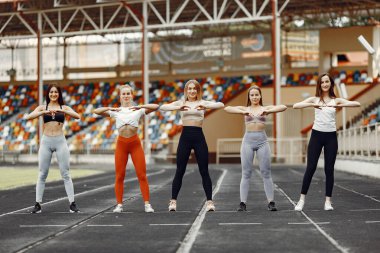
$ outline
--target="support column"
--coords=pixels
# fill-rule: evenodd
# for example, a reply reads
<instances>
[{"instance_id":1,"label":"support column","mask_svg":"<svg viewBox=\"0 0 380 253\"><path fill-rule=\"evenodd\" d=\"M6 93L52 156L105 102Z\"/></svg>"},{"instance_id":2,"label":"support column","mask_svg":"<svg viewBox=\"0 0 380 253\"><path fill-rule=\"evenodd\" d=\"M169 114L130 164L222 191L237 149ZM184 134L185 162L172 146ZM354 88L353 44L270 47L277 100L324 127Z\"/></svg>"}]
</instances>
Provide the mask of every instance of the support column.
<instances>
[{"instance_id":1,"label":"support column","mask_svg":"<svg viewBox=\"0 0 380 253\"><path fill-rule=\"evenodd\" d=\"M43 70L42 53L42 40L41 36L42 30L42 14L38 12L38 22L37 41L38 41L37 48L37 72L38 92L38 103L39 105L43 104L43 73L42 68ZM39 117L39 129L38 134L39 138L38 142L40 146L42 136L43 128L43 121L42 117Z\"/></svg>"},{"instance_id":2,"label":"support column","mask_svg":"<svg viewBox=\"0 0 380 253\"><path fill-rule=\"evenodd\" d=\"M143 51L143 68L142 72L143 76L143 88L144 104L148 104L149 102L149 49L148 51L149 45L147 25L147 19L148 15L147 6L147 1L144 1L143 6L143 15L142 19L143 39L142 43ZM150 155L150 148L151 144L149 138L148 130L149 122L149 116L145 115L144 122L144 133L145 149L145 153L146 155Z\"/></svg>"},{"instance_id":3,"label":"support column","mask_svg":"<svg viewBox=\"0 0 380 253\"><path fill-rule=\"evenodd\" d=\"M273 15L272 24L272 46L273 68L273 72L274 76L273 83L273 104L277 105L281 103L281 65L280 67L281 61L281 46L280 42L281 38L280 22L280 18L278 10L278 0L272 0L272 17ZM280 142L278 141L281 137L280 119L280 115L281 114L277 113L273 115L273 137L276 141L274 153L277 154L281 154L280 149Z\"/></svg>"}]
</instances>

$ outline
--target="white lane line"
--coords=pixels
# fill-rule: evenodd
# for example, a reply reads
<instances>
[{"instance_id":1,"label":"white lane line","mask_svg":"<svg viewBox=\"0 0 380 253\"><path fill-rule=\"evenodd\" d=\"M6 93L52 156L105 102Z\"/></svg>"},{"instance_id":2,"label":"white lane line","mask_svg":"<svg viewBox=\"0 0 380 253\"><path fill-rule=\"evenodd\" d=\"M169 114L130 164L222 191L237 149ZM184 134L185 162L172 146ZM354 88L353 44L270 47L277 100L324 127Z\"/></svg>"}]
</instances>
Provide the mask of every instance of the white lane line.
<instances>
[{"instance_id":1,"label":"white lane line","mask_svg":"<svg viewBox=\"0 0 380 253\"><path fill-rule=\"evenodd\" d=\"M89 224L89 225L86 226L89 227L121 227L124 225L117 225L119 224L113 225L100 225L92 224L94 225Z\"/></svg>"},{"instance_id":2,"label":"white lane line","mask_svg":"<svg viewBox=\"0 0 380 253\"><path fill-rule=\"evenodd\" d=\"M308 216L305 212L301 211L302 215L311 223L312 223L317 230L336 248L341 252L344 253L348 253L349 251L349 249L342 246L331 236L326 232L316 223ZM279 187L275 183L275 186L277 189L279 191L287 198L289 202L293 204L294 207L296 205L294 201Z\"/></svg>"},{"instance_id":3,"label":"white lane line","mask_svg":"<svg viewBox=\"0 0 380 253\"><path fill-rule=\"evenodd\" d=\"M297 223L296 222L292 223L288 223L288 225L313 225L313 223L307 222L301 222ZM326 224L330 224L330 222L315 222L315 224L321 225Z\"/></svg>"},{"instance_id":4,"label":"white lane line","mask_svg":"<svg viewBox=\"0 0 380 253\"><path fill-rule=\"evenodd\" d=\"M340 188L354 193L370 199L372 200L380 203L380 200L377 199L371 196L358 192L352 189L350 189L335 183L336 186Z\"/></svg>"},{"instance_id":5,"label":"white lane line","mask_svg":"<svg viewBox=\"0 0 380 253\"><path fill-rule=\"evenodd\" d=\"M217 224L222 226L225 225L262 225L262 223L219 223Z\"/></svg>"},{"instance_id":6,"label":"white lane line","mask_svg":"<svg viewBox=\"0 0 380 253\"><path fill-rule=\"evenodd\" d=\"M191 250L192 246L194 243L199 231L206 214L206 205L203 205L203 207L196 218L184 239L181 243L181 246L177 249L176 253L189 253ZM215 188L212 196L214 197L219 190L222 182L228 170L224 169L223 168L223 172L219 179Z\"/></svg>"},{"instance_id":7,"label":"white lane line","mask_svg":"<svg viewBox=\"0 0 380 253\"><path fill-rule=\"evenodd\" d=\"M348 210L353 212L364 211L380 211L380 209L354 209L352 210Z\"/></svg>"},{"instance_id":8,"label":"white lane line","mask_svg":"<svg viewBox=\"0 0 380 253\"><path fill-rule=\"evenodd\" d=\"M117 212L108 211L110 212L105 212L103 213L110 214L126 214L135 213L133 212L126 212L124 211L120 213L115 213Z\"/></svg>"},{"instance_id":9,"label":"white lane line","mask_svg":"<svg viewBox=\"0 0 380 253\"><path fill-rule=\"evenodd\" d=\"M21 225L18 227L27 228L42 227L65 227L68 225Z\"/></svg>"},{"instance_id":10,"label":"white lane line","mask_svg":"<svg viewBox=\"0 0 380 253\"><path fill-rule=\"evenodd\" d=\"M15 251L15 253L23 253L28 251L31 249L48 241L56 238L62 235L67 232L71 231L79 227L103 214L104 212L105 211L109 209L109 207L105 209L104 210L97 213L96 214L84 219L81 221L58 232L49 236L34 242L28 245L23 247L22 249ZM161 186L151 190L151 193L157 191L164 186L172 181L172 179L167 179L169 180L164 181ZM128 201L136 198L137 195L129 198L123 201ZM158 173L150 173L152 174L147 174L149 175L156 174ZM162 173L159 170L158 174ZM137 177L136 179L133 180L137 180Z\"/></svg>"},{"instance_id":11,"label":"white lane line","mask_svg":"<svg viewBox=\"0 0 380 253\"><path fill-rule=\"evenodd\" d=\"M368 223L366 224L371 223L380 223L380 221L365 221L365 223Z\"/></svg>"},{"instance_id":12,"label":"white lane line","mask_svg":"<svg viewBox=\"0 0 380 253\"><path fill-rule=\"evenodd\" d=\"M74 195L76 197L87 194L96 192L101 191L108 188L112 188L114 187L114 183L109 185L108 185L97 188L79 193ZM32 206L24 208L21 209L6 213L0 215L0 218L7 215L16 213L20 212L25 211L34 207L35 206ZM67 197L63 197L44 203L40 205L43 206L61 201L62 200L67 200ZM164 173L165 171L166 170L161 170L156 172L147 174L147 176L151 176ZM127 182L138 180L137 179L137 178L130 178L126 180L124 181Z\"/></svg>"},{"instance_id":13,"label":"white lane line","mask_svg":"<svg viewBox=\"0 0 380 253\"><path fill-rule=\"evenodd\" d=\"M380 202L380 200L377 199L372 196L367 195L348 188L340 185L336 183L334 183L334 185L340 188L357 194L370 199L377 202ZM301 175L301 173L292 169L291 170L293 173ZM316 177L314 177L313 180L318 181L319 181L321 180ZM302 175L303 177L303 174Z\"/></svg>"},{"instance_id":14,"label":"white lane line","mask_svg":"<svg viewBox=\"0 0 380 253\"><path fill-rule=\"evenodd\" d=\"M192 224L188 223L180 223L176 224L149 224L149 226L189 226Z\"/></svg>"},{"instance_id":15,"label":"white lane line","mask_svg":"<svg viewBox=\"0 0 380 253\"><path fill-rule=\"evenodd\" d=\"M60 214L70 214L72 215L75 214L68 211L66 212L51 212L49 213ZM85 212L79 211L81 212L74 213L77 214L90 214Z\"/></svg>"}]
</instances>

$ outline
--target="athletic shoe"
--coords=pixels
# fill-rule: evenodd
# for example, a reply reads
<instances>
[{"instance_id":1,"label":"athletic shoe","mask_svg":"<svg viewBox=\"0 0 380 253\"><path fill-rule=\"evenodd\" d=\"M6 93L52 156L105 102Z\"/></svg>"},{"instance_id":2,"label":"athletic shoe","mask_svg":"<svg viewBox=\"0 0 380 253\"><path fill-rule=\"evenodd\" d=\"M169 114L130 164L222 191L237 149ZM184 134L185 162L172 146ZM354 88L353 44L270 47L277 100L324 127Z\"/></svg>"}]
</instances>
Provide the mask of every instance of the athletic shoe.
<instances>
[{"instance_id":1,"label":"athletic shoe","mask_svg":"<svg viewBox=\"0 0 380 253\"><path fill-rule=\"evenodd\" d=\"M148 213L153 213L154 211L154 210L151 205L152 204L145 204L145 212Z\"/></svg>"},{"instance_id":2,"label":"athletic shoe","mask_svg":"<svg viewBox=\"0 0 380 253\"><path fill-rule=\"evenodd\" d=\"M69 210L70 208L70 213L76 213L80 212L80 211L77 206L75 202L72 202L70 205Z\"/></svg>"},{"instance_id":3,"label":"athletic shoe","mask_svg":"<svg viewBox=\"0 0 380 253\"><path fill-rule=\"evenodd\" d=\"M304 200L299 200L297 204L294 209L296 211L302 211L305 203Z\"/></svg>"},{"instance_id":4,"label":"athletic shoe","mask_svg":"<svg viewBox=\"0 0 380 253\"><path fill-rule=\"evenodd\" d=\"M169 211L176 211L176 200L170 200L169 205Z\"/></svg>"},{"instance_id":5,"label":"athletic shoe","mask_svg":"<svg viewBox=\"0 0 380 253\"><path fill-rule=\"evenodd\" d=\"M271 201L268 205L268 210L271 211L277 211L277 208L275 206L275 202Z\"/></svg>"},{"instance_id":6,"label":"athletic shoe","mask_svg":"<svg viewBox=\"0 0 380 253\"><path fill-rule=\"evenodd\" d=\"M36 202L34 207L31 212L32 213L41 213L42 212L41 205L37 202Z\"/></svg>"},{"instance_id":7,"label":"athletic shoe","mask_svg":"<svg viewBox=\"0 0 380 253\"><path fill-rule=\"evenodd\" d=\"M237 210L238 211L247 211L246 206L247 205L243 202L240 202L239 207Z\"/></svg>"},{"instance_id":8,"label":"athletic shoe","mask_svg":"<svg viewBox=\"0 0 380 253\"><path fill-rule=\"evenodd\" d=\"M208 200L206 203L206 212L213 211L215 211L215 206L212 200Z\"/></svg>"},{"instance_id":9,"label":"athletic shoe","mask_svg":"<svg viewBox=\"0 0 380 253\"><path fill-rule=\"evenodd\" d=\"M122 204L117 204L114 210L112 211L115 213L121 213L123 211L123 207Z\"/></svg>"},{"instance_id":10,"label":"athletic shoe","mask_svg":"<svg viewBox=\"0 0 380 253\"><path fill-rule=\"evenodd\" d=\"M324 210L327 211L331 211L335 209L332 207L332 203L328 201L326 201L324 205Z\"/></svg>"}]
</instances>

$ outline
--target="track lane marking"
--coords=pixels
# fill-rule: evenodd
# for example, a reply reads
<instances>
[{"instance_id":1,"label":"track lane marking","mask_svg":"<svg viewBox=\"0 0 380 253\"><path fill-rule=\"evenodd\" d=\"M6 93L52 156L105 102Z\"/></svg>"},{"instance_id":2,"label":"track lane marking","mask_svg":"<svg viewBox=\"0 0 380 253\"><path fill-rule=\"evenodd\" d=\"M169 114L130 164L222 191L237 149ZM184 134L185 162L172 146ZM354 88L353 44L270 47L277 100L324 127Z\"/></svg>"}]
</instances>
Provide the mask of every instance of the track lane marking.
<instances>
[{"instance_id":1,"label":"track lane marking","mask_svg":"<svg viewBox=\"0 0 380 253\"><path fill-rule=\"evenodd\" d=\"M101 191L105 189L112 188L114 187L114 183L109 185L108 185L97 188L79 193L74 195L75 197L87 194L96 192ZM32 206L28 207L13 211L6 213L0 215L0 218L7 215L21 212L32 208L35 206ZM67 195L66 197L62 197L51 201L46 202L41 204L41 206L44 206L61 201L62 200L67 200ZM147 174L147 176L159 175L165 172L165 170L160 170L160 171ZM129 182L137 180L137 178L130 178L128 179L127 179L123 182Z\"/></svg>"},{"instance_id":2,"label":"track lane marking","mask_svg":"<svg viewBox=\"0 0 380 253\"><path fill-rule=\"evenodd\" d=\"M206 204L204 204L201 210L192 225L181 244L181 246L177 249L176 253L189 253L191 250L202 224L205 218L206 212ZM215 189L214 189L212 197L214 197L219 190L221 185L224 178L227 173L227 169L223 169L223 173L222 174L219 178L216 185Z\"/></svg>"},{"instance_id":3,"label":"track lane marking","mask_svg":"<svg viewBox=\"0 0 380 253\"><path fill-rule=\"evenodd\" d=\"M347 253L349 252L349 248L346 248L342 246L331 236L326 232L315 222L303 211L299 212L319 231L333 246L341 252L343 253ZM294 207L296 204L278 185L274 184L277 190L283 194Z\"/></svg>"}]
</instances>

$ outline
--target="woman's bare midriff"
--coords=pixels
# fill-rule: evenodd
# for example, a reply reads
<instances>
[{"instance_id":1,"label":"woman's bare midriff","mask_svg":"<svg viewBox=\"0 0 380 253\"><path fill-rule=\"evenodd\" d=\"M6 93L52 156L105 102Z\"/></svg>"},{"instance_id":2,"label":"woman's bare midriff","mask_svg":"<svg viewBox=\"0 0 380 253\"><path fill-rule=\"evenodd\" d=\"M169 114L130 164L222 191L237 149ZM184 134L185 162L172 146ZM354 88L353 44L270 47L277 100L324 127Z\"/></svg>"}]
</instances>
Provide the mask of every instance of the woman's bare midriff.
<instances>
[{"instance_id":1,"label":"woman's bare midriff","mask_svg":"<svg viewBox=\"0 0 380 253\"><path fill-rule=\"evenodd\" d=\"M258 131L264 131L265 129L265 124L261 123L248 123L250 124L246 124L246 131L251 131L249 132Z\"/></svg>"},{"instance_id":2,"label":"woman's bare midriff","mask_svg":"<svg viewBox=\"0 0 380 253\"><path fill-rule=\"evenodd\" d=\"M50 122L44 123L43 128L43 133L44 135L52 137L55 136L63 135L63 123L61 123L56 121L52 121Z\"/></svg>"},{"instance_id":3,"label":"woman's bare midriff","mask_svg":"<svg viewBox=\"0 0 380 253\"><path fill-rule=\"evenodd\" d=\"M203 121L189 120L185 121L183 121L183 126L189 126L202 127L202 125Z\"/></svg>"},{"instance_id":4,"label":"woman's bare midriff","mask_svg":"<svg viewBox=\"0 0 380 253\"><path fill-rule=\"evenodd\" d=\"M134 127L130 125L125 125L121 127L118 130L119 135L126 138L129 138L137 134L138 130L138 128L136 127Z\"/></svg>"}]
</instances>

